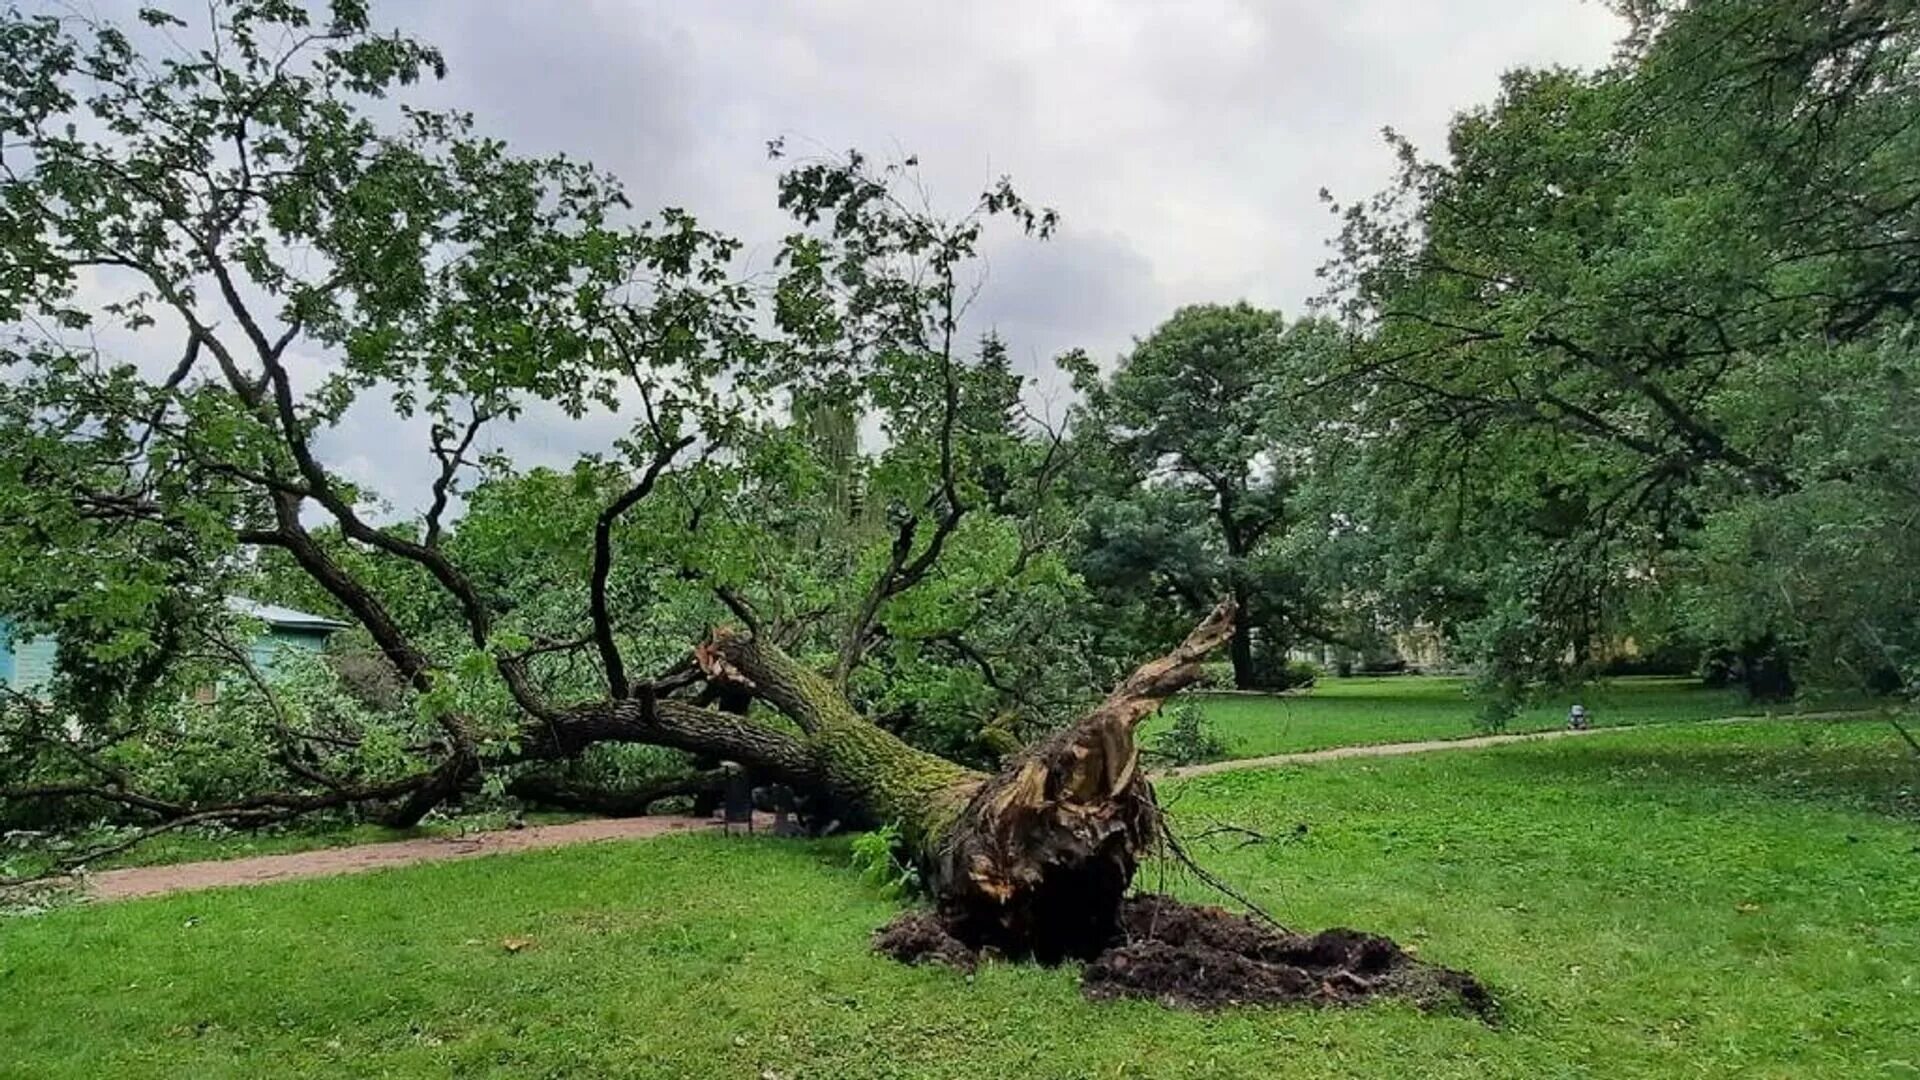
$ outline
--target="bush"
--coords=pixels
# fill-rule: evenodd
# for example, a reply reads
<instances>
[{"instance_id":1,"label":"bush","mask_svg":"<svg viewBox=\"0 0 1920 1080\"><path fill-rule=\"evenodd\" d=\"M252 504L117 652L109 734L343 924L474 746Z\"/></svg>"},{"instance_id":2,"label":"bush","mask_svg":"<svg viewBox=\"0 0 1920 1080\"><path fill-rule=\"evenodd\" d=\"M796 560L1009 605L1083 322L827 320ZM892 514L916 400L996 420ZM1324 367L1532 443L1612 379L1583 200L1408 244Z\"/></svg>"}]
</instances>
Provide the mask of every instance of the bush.
<instances>
[{"instance_id":1,"label":"bush","mask_svg":"<svg viewBox=\"0 0 1920 1080\"><path fill-rule=\"evenodd\" d=\"M1490 670L1482 673L1469 688L1468 693L1479 702L1475 715L1475 727L1486 733L1500 733L1506 731L1511 721L1532 696L1533 688L1524 677L1511 673Z\"/></svg>"},{"instance_id":2,"label":"bush","mask_svg":"<svg viewBox=\"0 0 1920 1080\"><path fill-rule=\"evenodd\" d=\"M1253 654L1253 677L1255 686L1266 691L1284 691L1312 686L1324 673L1320 666L1308 660L1292 658L1282 643L1267 641L1263 638L1256 638Z\"/></svg>"},{"instance_id":3,"label":"bush","mask_svg":"<svg viewBox=\"0 0 1920 1080\"><path fill-rule=\"evenodd\" d=\"M890 824L880 829L853 837L850 854L852 864L864 881L890 899L900 899L918 892L921 884L918 869L903 855L904 843L898 826Z\"/></svg>"},{"instance_id":4,"label":"bush","mask_svg":"<svg viewBox=\"0 0 1920 1080\"><path fill-rule=\"evenodd\" d=\"M1228 748L1224 740L1215 732L1199 706L1192 702L1175 702L1162 709L1172 720L1168 728L1150 738L1144 752L1149 759L1166 765L1179 766L1197 764L1220 759L1226 755Z\"/></svg>"},{"instance_id":5,"label":"bush","mask_svg":"<svg viewBox=\"0 0 1920 1080\"><path fill-rule=\"evenodd\" d=\"M1231 663L1225 660L1212 660L1201 663L1202 678L1195 684L1197 688L1230 689L1234 686L1234 678Z\"/></svg>"},{"instance_id":6,"label":"bush","mask_svg":"<svg viewBox=\"0 0 1920 1080\"><path fill-rule=\"evenodd\" d=\"M1311 688L1325 674L1324 670L1318 665L1310 661L1302 660L1291 660L1284 666L1284 685L1280 688L1289 690Z\"/></svg>"}]
</instances>

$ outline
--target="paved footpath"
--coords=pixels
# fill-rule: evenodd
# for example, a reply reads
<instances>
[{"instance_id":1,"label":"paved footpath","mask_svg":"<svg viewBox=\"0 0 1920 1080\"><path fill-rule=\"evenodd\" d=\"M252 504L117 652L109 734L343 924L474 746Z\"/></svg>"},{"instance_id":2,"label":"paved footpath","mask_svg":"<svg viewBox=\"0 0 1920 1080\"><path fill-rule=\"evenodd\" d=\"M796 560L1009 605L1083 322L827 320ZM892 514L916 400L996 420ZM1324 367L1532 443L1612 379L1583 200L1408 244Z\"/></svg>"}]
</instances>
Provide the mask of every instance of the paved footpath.
<instances>
[{"instance_id":1,"label":"paved footpath","mask_svg":"<svg viewBox=\"0 0 1920 1080\"><path fill-rule=\"evenodd\" d=\"M1167 769L1156 775L1168 778L1198 776L1224 772L1361 757L1394 756L1432 751L1483 748L1519 742L1538 741L1567 737L1582 737L1612 732L1672 726L1666 723L1652 724L1631 724L1581 730L1555 729L1524 733L1500 734L1449 739L1367 745L1355 745L1242 759L1236 759ZM1737 717L1713 721L1683 721L1678 723L1725 722L1758 719L1758 717Z\"/></svg>"},{"instance_id":2,"label":"paved footpath","mask_svg":"<svg viewBox=\"0 0 1920 1080\"><path fill-rule=\"evenodd\" d=\"M1686 720L1623 724L1579 730L1561 728L1522 733L1489 735L1443 740L1348 746L1243 759L1236 759L1168 769L1155 773L1155 778L1181 778L1233 771L1352 758L1393 756L1434 751L1483 748L1515 743L1679 727L1749 723L1778 719L1803 720L1830 720L1856 718L1863 714L1857 710L1833 710L1777 715L1748 715L1699 720Z\"/></svg>"},{"instance_id":3,"label":"paved footpath","mask_svg":"<svg viewBox=\"0 0 1920 1080\"><path fill-rule=\"evenodd\" d=\"M671 833L717 828L715 820L665 815L622 819L598 819L443 837L432 837L272 855L109 870L87 876L87 893L98 899L124 899L227 886L250 885L363 872L392 867L609 840L650 838Z\"/></svg>"},{"instance_id":4,"label":"paved footpath","mask_svg":"<svg viewBox=\"0 0 1920 1080\"><path fill-rule=\"evenodd\" d=\"M249 885L363 872L384 868L608 840L639 839L718 827L714 820L680 816L652 816L639 818L590 820L448 837L435 837L283 854L102 871L87 877L87 892L97 899L124 899L220 887ZM1156 778L1181 778L1233 771L1361 757L1380 757L1448 750L1460 750L1670 726L1674 723L1600 727L1583 731L1561 730L1335 748L1189 766L1158 772ZM1736 717L1712 721L1685 721L1676 723L1730 723L1766 719L1762 717ZM1800 719L1823 719L1842 714L1808 713Z\"/></svg>"}]
</instances>

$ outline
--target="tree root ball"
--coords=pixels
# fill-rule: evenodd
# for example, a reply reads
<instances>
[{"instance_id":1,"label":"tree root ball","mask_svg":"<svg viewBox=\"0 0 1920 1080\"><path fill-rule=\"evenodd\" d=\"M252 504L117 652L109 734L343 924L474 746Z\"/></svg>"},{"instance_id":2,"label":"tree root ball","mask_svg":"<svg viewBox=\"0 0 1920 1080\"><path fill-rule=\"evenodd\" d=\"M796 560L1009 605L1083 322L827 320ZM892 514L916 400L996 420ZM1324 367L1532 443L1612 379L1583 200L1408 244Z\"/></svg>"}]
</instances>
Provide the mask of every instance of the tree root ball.
<instances>
[{"instance_id":1,"label":"tree root ball","mask_svg":"<svg viewBox=\"0 0 1920 1080\"><path fill-rule=\"evenodd\" d=\"M1161 895L1139 895L1123 902L1115 935L1085 962L1082 990L1089 999L1146 998L1173 1007L1203 1010L1239 1005L1285 1004L1348 1005L1381 997L1408 1001L1423 1010L1471 1015L1490 1024L1498 1022L1497 1001L1474 976L1420 961L1390 939L1345 929L1329 929L1316 934L1291 933L1216 907L1192 905ZM982 956L930 912L908 912L875 934L875 950L907 963L938 962L971 971Z\"/></svg>"}]
</instances>

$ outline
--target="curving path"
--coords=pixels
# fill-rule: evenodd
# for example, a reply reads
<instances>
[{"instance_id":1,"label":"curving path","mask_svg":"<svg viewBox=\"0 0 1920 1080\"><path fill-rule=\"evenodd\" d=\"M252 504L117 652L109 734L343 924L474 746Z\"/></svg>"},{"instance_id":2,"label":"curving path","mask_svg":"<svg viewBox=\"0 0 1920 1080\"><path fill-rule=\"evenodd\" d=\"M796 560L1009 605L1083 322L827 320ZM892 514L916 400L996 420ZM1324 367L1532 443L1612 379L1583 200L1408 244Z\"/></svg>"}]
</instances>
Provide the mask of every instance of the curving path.
<instances>
[{"instance_id":1,"label":"curving path","mask_svg":"<svg viewBox=\"0 0 1920 1080\"><path fill-rule=\"evenodd\" d=\"M1595 735L1603 733L1664 727L1678 724L1721 723L1762 719L1762 717L1734 717L1707 721L1678 721L1669 723L1627 724L1581 730L1561 729L1396 743L1345 746L1243 759L1234 759L1162 770L1155 775L1167 778L1189 777L1230 771L1361 757L1393 756L1431 751L1480 748L1520 742Z\"/></svg>"},{"instance_id":2,"label":"curving path","mask_svg":"<svg viewBox=\"0 0 1920 1080\"><path fill-rule=\"evenodd\" d=\"M100 899L125 899L220 887L250 885L364 872L393 867L610 840L651 838L666 834L718 827L716 820L667 815L620 819L599 819L444 837L431 837L263 856L108 870L89 875L84 883L88 895Z\"/></svg>"}]
</instances>

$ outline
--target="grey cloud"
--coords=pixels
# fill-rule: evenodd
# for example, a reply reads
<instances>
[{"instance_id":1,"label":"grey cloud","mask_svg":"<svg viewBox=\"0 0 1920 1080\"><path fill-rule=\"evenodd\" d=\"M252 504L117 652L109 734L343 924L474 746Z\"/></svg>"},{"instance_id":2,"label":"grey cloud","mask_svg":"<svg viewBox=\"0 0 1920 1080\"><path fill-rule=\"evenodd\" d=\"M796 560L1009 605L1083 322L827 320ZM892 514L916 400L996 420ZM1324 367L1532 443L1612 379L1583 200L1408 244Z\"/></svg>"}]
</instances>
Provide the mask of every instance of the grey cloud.
<instances>
[{"instance_id":1,"label":"grey cloud","mask_svg":"<svg viewBox=\"0 0 1920 1080\"><path fill-rule=\"evenodd\" d=\"M1438 151L1451 112L1490 99L1502 71L1517 65L1602 63L1621 27L1604 5L1580 0L1198 0L1177 4L1068 0L1048 4L742 0L704 4L609 0L538 4L504 0L391 0L375 11L444 48L451 76L424 91L431 103L473 110L482 128L526 152L565 152L619 174L640 211L676 204L748 242L749 263L761 269L786 225L773 203L777 165L765 160L765 140L783 135L798 154L859 148L879 156L916 153L935 204L959 210L1000 173L1012 174L1025 195L1061 210L1066 224L1051 244L995 239L971 327L997 329L1024 371L1046 380L1051 355L1079 345L1106 363L1182 303L1244 299L1297 312L1314 293L1333 222L1316 196L1323 186L1348 199L1379 189L1393 168L1378 131L1389 124ZM401 507L421 505L430 471L422 437L367 411L327 440ZM543 414L497 436L500 449L549 464L606 445L620 418L568 425Z\"/></svg>"}]
</instances>

